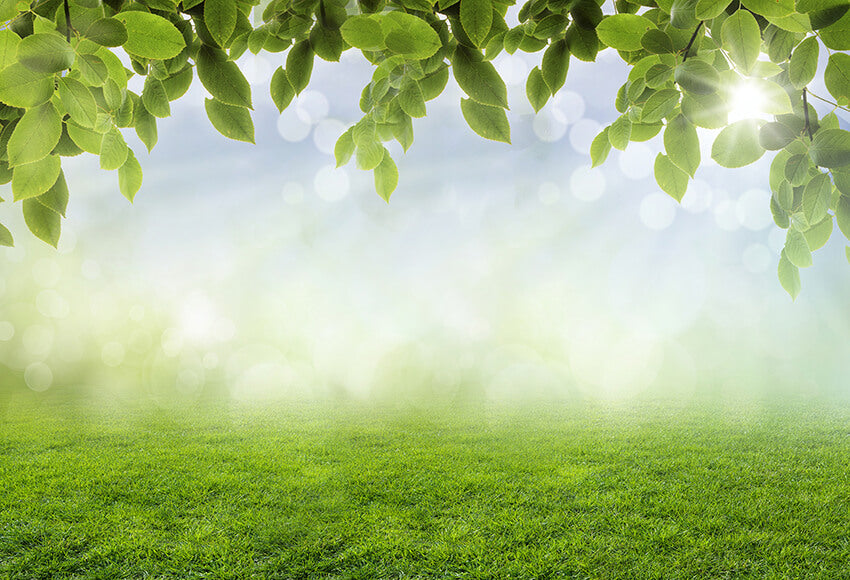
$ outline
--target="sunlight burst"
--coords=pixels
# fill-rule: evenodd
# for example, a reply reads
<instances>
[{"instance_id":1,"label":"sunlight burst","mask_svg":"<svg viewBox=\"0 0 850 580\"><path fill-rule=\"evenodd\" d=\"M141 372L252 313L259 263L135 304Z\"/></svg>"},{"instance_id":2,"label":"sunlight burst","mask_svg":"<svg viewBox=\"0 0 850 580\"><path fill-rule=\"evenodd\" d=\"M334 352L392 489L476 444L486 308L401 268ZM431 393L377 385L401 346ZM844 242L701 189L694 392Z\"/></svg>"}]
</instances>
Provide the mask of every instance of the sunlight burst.
<instances>
[{"instance_id":1,"label":"sunlight burst","mask_svg":"<svg viewBox=\"0 0 850 580\"><path fill-rule=\"evenodd\" d=\"M765 111L767 100L764 95L755 83L750 83L746 81L742 81L730 93L728 121L731 123L746 119L760 119L769 120L770 116Z\"/></svg>"}]
</instances>

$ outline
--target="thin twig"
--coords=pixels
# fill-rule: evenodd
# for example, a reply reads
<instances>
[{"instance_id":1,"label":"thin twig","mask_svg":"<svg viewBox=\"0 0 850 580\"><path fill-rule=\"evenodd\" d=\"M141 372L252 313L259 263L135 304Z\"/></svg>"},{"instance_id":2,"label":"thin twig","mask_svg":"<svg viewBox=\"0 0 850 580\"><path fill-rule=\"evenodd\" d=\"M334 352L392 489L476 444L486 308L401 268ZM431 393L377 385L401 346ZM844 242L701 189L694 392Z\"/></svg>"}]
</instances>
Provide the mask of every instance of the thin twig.
<instances>
[{"instance_id":1,"label":"thin twig","mask_svg":"<svg viewBox=\"0 0 850 580\"><path fill-rule=\"evenodd\" d=\"M64 12L66 20L66 39L70 44L71 38L71 30L72 30L70 13L69 4L69 0L64 0Z\"/></svg>"},{"instance_id":2,"label":"thin twig","mask_svg":"<svg viewBox=\"0 0 850 580\"><path fill-rule=\"evenodd\" d=\"M807 89L803 88L802 94L804 110L805 124L805 128L811 141L813 141L813 134L812 129L810 124L808 106L807 93Z\"/></svg>"},{"instance_id":3,"label":"thin twig","mask_svg":"<svg viewBox=\"0 0 850 580\"><path fill-rule=\"evenodd\" d=\"M815 94L808 90L808 94L815 98L833 106L834 107L845 111L850 112L850 108L840 105L835 102L825 98L819 96Z\"/></svg>"},{"instance_id":4,"label":"thin twig","mask_svg":"<svg viewBox=\"0 0 850 580\"><path fill-rule=\"evenodd\" d=\"M700 21L697 27L691 37L687 45L684 50L683 63L687 60L690 50L693 45L700 30L703 25L703 21Z\"/></svg>"}]
</instances>

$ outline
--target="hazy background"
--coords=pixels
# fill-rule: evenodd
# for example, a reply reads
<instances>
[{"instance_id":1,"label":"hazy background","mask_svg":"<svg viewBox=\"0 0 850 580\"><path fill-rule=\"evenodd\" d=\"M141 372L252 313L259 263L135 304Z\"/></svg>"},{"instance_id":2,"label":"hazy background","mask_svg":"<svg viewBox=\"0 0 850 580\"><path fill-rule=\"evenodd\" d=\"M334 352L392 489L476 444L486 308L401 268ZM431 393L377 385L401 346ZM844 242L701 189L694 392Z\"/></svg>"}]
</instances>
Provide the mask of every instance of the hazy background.
<instances>
[{"instance_id":1,"label":"hazy background","mask_svg":"<svg viewBox=\"0 0 850 580\"><path fill-rule=\"evenodd\" d=\"M271 54L241 59L253 87L257 146L233 142L217 134L205 117L200 82L172 106L173 117L159 122L159 143L149 157L132 132L125 132L145 171L145 182L132 207L118 192L116 173L99 171L97 157L87 155L64 161L72 196L58 252L32 237L22 223L19 204L0 203L0 221L13 229L17 248L0 250L0 384L6 393L27 390L132 399L142 396L161 403L204 397L256 400L333 397L419 404L442 400L628 398L642 395L727 394L841 396L850 395L850 272L840 231L815 256L815 266L802 272L803 292L794 303L780 286L775 273L785 234L770 219L767 171L771 156L738 171L719 168L709 160L711 137L704 134L704 162L681 207L658 189L651 174L659 139L612 154L602 168L589 170L588 146L595 134L616 116L612 100L627 71L610 49L593 66L573 60L564 90L535 117L524 95L525 76L542 54L501 55L496 64L508 84L514 145L485 142L464 125L459 109L460 92L452 80L441 98L428 103L428 118L415 121L415 144L406 156L391 146L402 176L389 206L374 193L371 175L349 166L335 171L332 150L336 137L361 115L357 107L360 90L370 77L370 67L352 50L337 65L317 61L311 86L280 116L268 97L268 78L285 57ZM0 195L12 198L7 184Z\"/></svg>"}]
</instances>

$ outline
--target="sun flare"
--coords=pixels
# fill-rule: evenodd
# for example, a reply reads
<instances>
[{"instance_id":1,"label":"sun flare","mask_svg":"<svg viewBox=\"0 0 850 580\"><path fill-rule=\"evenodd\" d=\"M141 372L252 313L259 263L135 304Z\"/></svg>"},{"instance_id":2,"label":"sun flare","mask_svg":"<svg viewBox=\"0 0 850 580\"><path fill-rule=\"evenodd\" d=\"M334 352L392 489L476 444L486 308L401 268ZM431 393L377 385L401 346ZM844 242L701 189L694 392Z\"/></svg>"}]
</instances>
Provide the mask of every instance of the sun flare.
<instances>
[{"instance_id":1,"label":"sun flare","mask_svg":"<svg viewBox=\"0 0 850 580\"><path fill-rule=\"evenodd\" d=\"M756 84L745 81L741 81L731 92L729 104L729 115L728 119L730 123L746 119L762 119L769 120L769 116L765 111L767 100L762 92Z\"/></svg>"}]
</instances>

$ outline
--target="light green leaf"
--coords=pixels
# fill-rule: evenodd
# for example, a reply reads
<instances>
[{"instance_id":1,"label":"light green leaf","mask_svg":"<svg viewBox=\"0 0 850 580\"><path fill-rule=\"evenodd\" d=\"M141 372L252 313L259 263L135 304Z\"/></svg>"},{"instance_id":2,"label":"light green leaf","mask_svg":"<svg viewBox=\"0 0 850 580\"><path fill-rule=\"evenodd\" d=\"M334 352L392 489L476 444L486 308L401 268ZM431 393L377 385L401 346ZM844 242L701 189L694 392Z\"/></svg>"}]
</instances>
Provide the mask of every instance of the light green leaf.
<instances>
[{"instance_id":1,"label":"light green leaf","mask_svg":"<svg viewBox=\"0 0 850 580\"><path fill-rule=\"evenodd\" d=\"M733 123L722 130L715 140L712 147L712 157L719 165L729 168L742 167L753 163L762 157L765 151L759 142L759 134L760 124L757 120L747 119Z\"/></svg>"},{"instance_id":2,"label":"light green leaf","mask_svg":"<svg viewBox=\"0 0 850 580\"><path fill-rule=\"evenodd\" d=\"M526 94L536 113L545 105L551 95L550 89L544 79L541 71L538 67L534 67L527 78L526 87Z\"/></svg>"},{"instance_id":3,"label":"light green leaf","mask_svg":"<svg viewBox=\"0 0 850 580\"><path fill-rule=\"evenodd\" d=\"M426 109L425 100L418 82L406 76L403 81L397 97L399 104L404 112L410 117L419 118L426 116Z\"/></svg>"},{"instance_id":4,"label":"light green leaf","mask_svg":"<svg viewBox=\"0 0 850 580\"><path fill-rule=\"evenodd\" d=\"M226 53L222 50L204 46L199 50L196 62L198 76L204 86L214 98L224 103L241 107L252 108L251 89L247 80L236 64L228 59Z\"/></svg>"},{"instance_id":5,"label":"light green leaf","mask_svg":"<svg viewBox=\"0 0 850 580\"><path fill-rule=\"evenodd\" d=\"M784 124L776 122L770 122L761 127L759 135L759 142L761 146L767 150L779 150L784 148L796 138L794 132Z\"/></svg>"},{"instance_id":6,"label":"light green leaf","mask_svg":"<svg viewBox=\"0 0 850 580\"><path fill-rule=\"evenodd\" d=\"M33 34L24 38L19 44L17 54L18 61L30 70L41 73L53 73L68 69L74 64L75 53L70 44L63 38L54 34L42 33L40 34Z\"/></svg>"},{"instance_id":7,"label":"light green leaf","mask_svg":"<svg viewBox=\"0 0 850 580\"><path fill-rule=\"evenodd\" d=\"M100 18L92 23L85 32L84 36L90 40L102 46L109 47L117 47L123 45L128 39L128 34L126 28L123 23L115 18Z\"/></svg>"},{"instance_id":8,"label":"light green leaf","mask_svg":"<svg viewBox=\"0 0 850 580\"><path fill-rule=\"evenodd\" d=\"M372 17L360 15L351 17L346 20L341 27L340 31L346 43L356 48L366 51L377 51L385 48L384 33L378 21Z\"/></svg>"},{"instance_id":9,"label":"light green leaf","mask_svg":"<svg viewBox=\"0 0 850 580\"><path fill-rule=\"evenodd\" d=\"M288 107L295 95L295 91L288 79L284 67L278 67L272 76L270 83L270 95L280 113Z\"/></svg>"},{"instance_id":10,"label":"light green leaf","mask_svg":"<svg viewBox=\"0 0 850 580\"><path fill-rule=\"evenodd\" d=\"M832 169L850 164L850 132L840 129L819 130L815 135L809 151L811 158L818 166Z\"/></svg>"},{"instance_id":11,"label":"light green leaf","mask_svg":"<svg viewBox=\"0 0 850 580\"><path fill-rule=\"evenodd\" d=\"M308 39L295 44L288 54L286 62L286 75L296 94L300 94L309 83L312 73L314 58L314 53Z\"/></svg>"},{"instance_id":12,"label":"light green leaf","mask_svg":"<svg viewBox=\"0 0 850 580\"><path fill-rule=\"evenodd\" d=\"M652 54L673 54L675 50L671 37L665 32L659 29L651 28L641 38L641 47Z\"/></svg>"},{"instance_id":13,"label":"light green leaf","mask_svg":"<svg viewBox=\"0 0 850 580\"><path fill-rule=\"evenodd\" d=\"M7 28L0 29L0 70L16 62L17 62L17 50L22 38Z\"/></svg>"},{"instance_id":14,"label":"light green leaf","mask_svg":"<svg viewBox=\"0 0 850 580\"><path fill-rule=\"evenodd\" d=\"M115 170L121 167L125 162L128 156L128 147L123 137L118 129L114 127L104 134L101 142L100 159L100 168L106 170Z\"/></svg>"},{"instance_id":15,"label":"light green leaf","mask_svg":"<svg viewBox=\"0 0 850 580\"><path fill-rule=\"evenodd\" d=\"M144 58L155 59L169 59L178 55L186 46L183 36L175 26L165 18L147 12L137 11L123 11L114 16L126 26L128 38L123 45L124 50L131 54Z\"/></svg>"},{"instance_id":16,"label":"light green leaf","mask_svg":"<svg viewBox=\"0 0 850 580\"><path fill-rule=\"evenodd\" d=\"M641 114L641 121L645 123L656 123L669 115L679 102L680 92L674 89L663 89L655 92L649 97L643 107Z\"/></svg>"},{"instance_id":17,"label":"light green leaf","mask_svg":"<svg viewBox=\"0 0 850 580\"><path fill-rule=\"evenodd\" d=\"M658 154L655 161L654 168L654 173L656 181L661 189L678 202L680 203L687 190L689 178L687 174L673 163L668 157L662 154Z\"/></svg>"},{"instance_id":18,"label":"light green leaf","mask_svg":"<svg viewBox=\"0 0 850 580\"><path fill-rule=\"evenodd\" d=\"M794 0L742 0L741 4L748 9L755 13L768 17L782 17L787 16L795 11L795 4Z\"/></svg>"},{"instance_id":19,"label":"light green leaf","mask_svg":"<svg viewBox=\"0 0 850 580\"><path fill-rule=\"evenodd\" d=\"M808 229L803 232L810 250L815 251L825 246L831 236L833 229L833 217L828 215L819 222L813 225Z\"/></svg>"},{"instance_id":20,"label":"light green leaf","mask_svg":"<svg viewBox=\"0 0 850 580\"><path fill-rule=\"evenodd\" d=\"M479 104L508 108L507 95L507 87L492 64L484 61L481 54L459 45L456 50L452 61L454 77L463 91Z\"/></svg>"},{"instance_id":21,"label":"light green leaf","mask_svg":"<svg viewBox=\"0 0 850 580\"><path fill-rule=\"evenodd\" d=\"M463 28L467 35L477 47L481 47L489 34L493 19L493 9L491 0L460 0L460 21Z\"/></svg>"},{"instance_id":22,"label":"light green leaf","mask_svg":"<svg viewBox=\"0 0 850 580\"><path fill-rule=\"evenodd\" d=\"M48 191L34 199L46 207L54 211L64 217L69 199L69 192L63 171L60 170L59 175L55 182Z\"/></svg>"},{"instance_id":23,"label":"light green leaf","mask_svg":"<svg viewBox=\"0 0 850 580\"><path fill-rule=\"evenodd\" d=\"M830 55L824 75L824 81L829 92L839 103L850 104L850 55L843 53L837 52Z\"/></svg>"},{"instance_id":24,"label":"light green leaf","mask_svg":"<svg viewBox=\"0 0 850 580\"><path fill-rule=\"evenodd\" d=\"M467 123L474 132L487 139L504 142L510 144L510 126L504 108L481 104L471 99L461 99L461 108L463 116Z\"/></svg>"},{"instance_id":25,"label":"light green leaf","mask_svg":"<svg viewBox=\"0 0 850 580\"><path fill-rule=\"evenodd\" d=\"M91 129L81 127L73 123L69 122L66 126L69 137L79 148L86 152L99 155L103 135Z\"/></svg>"},{"instance_id":26,"label":"light green leaf","mask_svg":"<svg viewBox=\"0 0 850 580\"><path fill-rule=\"evenodd\" d=\"M804 235L795 229L789 228L787 232L784 253L787 258L792 264L798 268L804 268L812 265L812 254Z\"/></svg>"},{"instance_id":27,"label":"light green leaf","mask_svg":"<svg viewBox=\"0 0 850 580\"><path fill-rule=\"evenodd\" d=\"M254 143L254 126L248 109L244 107L233 106L214 99L205 99L205 110L213 126L223 135L231 139L247 142Z\"/></svg>"},{"instance_id":28,"label":"light green leaf","mask_svg":"<svg viewBox=\"0 0 850 580\"><path fill-rule=\"evenodd\" d=\"M731 3L730 0L698 0L695 7L695 18L698 20L711 20L718 16L725 11L726 7Z\"/></svg>"},{"instance_id":29,"label":"light green leaf","mask_svg":"<svg viewBox=\"0 0 850 580\"><path fill-rule=\"evenodd\" d=\"M808 173L810 165L810 158L805 154L795 154L788 159L785 168L785 177L792 186L796 187L802 185L808 177Z\"/></svg>"},{"instance_id":30,"label":"light green leaf","mask_svg":"<svg viewBox=\"0 0 850 580\"><path fill-rule=\"evenodd\" d=\"M396 188L398 183L398 170L396 164L388 153L386 153L378 166L374 169L374 182L377 193L387 202L389 202L390 196Z\"/></svg>"},{"instance_id":31,"label":"light green leaf","mask_svg":"<svg viewBox=\"0 0 850 580\"><path fill-rule=\"evenodd\" d=\"M139 138L144 144L149 153L155 145L158 139L158 134L156 122L156 118L148 112L144 106L135 107L134 116L134 125L136 133Z\"/></svg>"},{"instance_id":32,"label":"light green leaf","mask_svg":"<svg viewBox=\"0 0 850 580\"><path fill-rule=\"evenodd\" d=\"M701 95L710 94L716 92L720 82L720 78L717 71L714 67L703 61L692 58L676 67L674 75L675 81L685 90L695 94Z\"/></svg>"},{"instance_id":33,"label":"light green leaf","mask_svg":"<svg viewBox=\"0 0 850 580\"><path fill-rule=\"evenodd\" d=\"M436 31L424 20L416 16L396 11L379 15L379 21L385 36L386 48L397 55L415 59L425 59L431 57L443 46Z\"/></svg>"},{"instance_id":34,"label":"light green leaf","mask_svg":"<svg viewBox=\"0 0 850 580\"><path fill-rule=\"evenodd\" d=\"M34 199L26 199L23 203L23 212L25 223L29 229L36 237L54 247L57 247L61 231L61 219L59 214L48 208Z\"/></svg>"},{"instance_id":35,"label":"light green leaf","mask_svg":"<svg viewBox=\"0 0 850 580\"><path fill-rule=\"evenodd\" d=\"M356 148L353 136L353 128L349 128L337 139L334 150L334 154L336 162L336 167L340 167L348 163L354 153Z\"/></svg>"},{"instance_id":36,"label":"light green leaf","mask_svg":"<svg viewBox=\"0 0 850 580\"><path fill-rule=\"evenodd\" d=\"M798 268L788 259L783 249L778 266L778 276L782 286L794 301L799 294L801 289L801 283Z\"/></svg>"},{"instance_id":37,"label":"light green leaf","mask_svg":"<svg viewBox=\"0 0 850 580\"><path fill-rule=\"evenodd\" d=\"M0 246L13 247L14 243L13 237L10 231L4 226L0 223Z\"/></svg>"},{"instance_id":38,"label":"light green leaf","mask_svg":"<svg viewBox=\"0 0 850 580\"><path fill-rule=\"evenodd\" d=\"M136 194L139 190L142 184L143 172L140 164L132 151L128 147L126 160L122 166L118 168L119 189L123 196L132 203Z\"/></svg>"},{"instance_id":39,"label":"light green leaf","mask_svg":"<svg viewBox=\"0 0 850 580\"><path fill-rule=\"evenodd\" d=\"M817 70L819 53L819 43L815 37L808 37L797 46L791 56L788 69L789 79L796 89L801 89L809 84L814 78Z\"/></svg>"},{"instance_id":40,"label":"light green leaf","mask_svg":"<svg viewBox=\"0 0 850 580\"><path fill-rule=\"evenodd\" d=\"M54 91L54 79L52 74L41 73L29 69L19 63L14 63L0 71L0 101L10 106L27 108L39 105L49 100Z\"/></svg>"},{"instance_id":41,"label":"light green leaf","mask_svg":"<svg viewBox=\"0 0 850 580\"><path fill-rule=\"evenodd\" d=\"M656 27L652 21L642 16L622 13L605 17L596 28L598 39L604 44L617 50L634 51L642 48L641 39L647 31Z\"/></svg>"},{"instance_id":42,"label":"light green leaf","mask_svg":"<svg viewBox=\"0 0 850 580\"><path fill-rule=\"evenodd\" d=\"M608 136L609 128L605 127L593 140L590 147L590 154L592 163L592 167L596 167L602 164L607 158L612 148Z\"/></svg>"},{"instance_id":43,"label":"light green leaf","mask_svg":"<svg viewBox=\"0 0 850 580\"><path fill-rule=\"evenodd\" d=\"M39 196L49 190L56 181L61 170L61 162L59 156L50 155L40 160L15 167L13 171L12 185L13 199L17 201Z\"/></svg>"},{"instance_id":44,"label":"light green leaf","mask_svg":"<svg viewBox=\"0 0 850 580\"><path fill-rule=\"evenodd\" d=\"M820 39L826 47L835 50L850 50L850 10L844 16L836 22L818 31Z\"/></svg>"},{"instance_id":45,"label":"light green leaf","mask_svg":"<svg viewBox=\"0 0 850 580\"><path fill-rule=\"evenodd\" d=\"M441 94L447 84L449 76L448 66L443 65L434 72L423 78L419 83L421 90L426 101L432 100Z\"/></svg>"},{"instance_id":46,"label":"light green leaf","mask_svg":"<svg viewBox=\"0 0 850 580\"><path fill-rule=\"evenodd\" d=\"M370 140L364 140L357 144L356 151L356 159L357 167L362 170L373 170L379 166L385 156L390 156L387 151L379 142Z\"/></svg>"},{"instance_id":47,"label":"light green leaf","mask_svg":"<svg viewBox=\"0 0 850 580\"><path fill-rule=\"evenodd\" d=\"M806 186L803 195L803 209L806 219L811 225L820 222L827 214L831 200L832 194L832 183L828 174L821 173L810 180Z\"/></svg>"},{"instance_id":48,"label":"light green leaf","mask_svg":"<svg viewBox=\"0 0 850 580\"><path fill-rule=\"evenodd\" d=\"M97 106L94 98L89 88L79 81L69 77L64 77L59 79L58 84L58 92L62 105L70 116L72 120L82 126L90 128L94 127L97 117Z\"/></svg>"},{"instance_id":49,"label":"light green leaf","mask_svg":"<svg viewBox=\"0 0 850 580\"><path fill-rule=\"evenodd\" d=\"M565 83L570 61L570 54L566 40L563 39L550 43L543 56L541 66L541 70L544 80L549 88L552 95L562 88Z\"/></svg>"},{"instance_id":50,"label":"light green leaf","mask_svg":"<svg viewBox=\"0 0 850 580\"><path fill-rule=\"evenodd\" d=\"M839 198L835 211L837 226L838 224L840 230L847 239L850 239L850 196L842 194Z\"/></svg>"},{"instance_id":51,"label":"light green leaf","mask_svg":"<svg viewBox=\"0 0 850 580\"><path fill-rule=\"evenodd\" d=\"M237 9L236 0L204 0L204 22L212 37L219 46L225 46L235 29L237 20Z\"/></svg>"},{"instance_id":52,"label":"light green leaf","mask_svg":"<svg viewBox=\"0 0 850 580\"><path fill-rule=\"evenodd\" d=\"M163 83L152 75L148 75L145 79L141 99L145 109L152 115L156 117L163 118L170 116L170 104Z\"/></svg>"},{"instance_id":53,"label":"light green leaf","mask_svg":"<svg viewBox=\"0 0 850 580\"><path fill-rule=\"evenodd\" d=\"M39 106L29 109L25 112L16 126L7 144L7 149L10 166L25 164L40 160L48 156L58 142L62 132L62 124L61 119L52 103L49 101Z\"/></svg>"},{"instance_id":54,"label":"light green leaf","mask_svg":"<svg viewBox=\"0 0 850 580\"><path fill-rule=\"evenodd\" d=\"M668 158L677 166L693 177L701 162L699 142L696 129L683 115L679 115L668 123L663 136L664 144Z\"/></svg>"},{"instance_id":55,"label":"light green leaf","mask_svg":"<svg viewBox=\"0 0 850 580\"><path fill-rule=\"evenodd\" d=\"M628 116L629 115L622 115L613 122L609 127L608 135L611 145L615 148L622 151L626 149L630 140L632 124Z\"/></svg>"},{"instance_id":56,"label":"light green leaf","mask_svg":"<svg viewBox=\"0 0 850 580\"><path fill-rule=\"evenodd\" d=\"M101 57L94 54L79 54L76 59L74 64L73 69L79 72L81 80L88 85L95 87L103 86L109 77L109 70Z\"/></svg>"},{"instance_id":57,"label":"light green leaf","mask_svg":"<svg viewBox=\"0 0 850 580\"><path fill-rule=\"evenodd\" d=\"M746 10L737 10L734 14L728 17L724 22L721 29L722 46L728 51L730 57L741 69L744 74L748 74L753 67L760 53L761 39L761 34L759 26L752 13Z\"/></svg>"}]
</instances>

